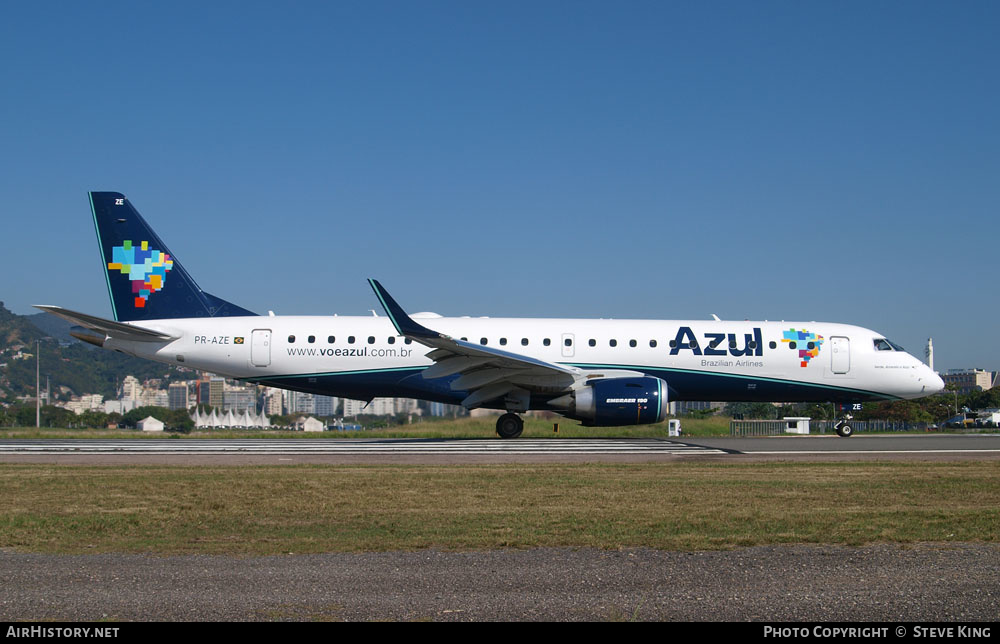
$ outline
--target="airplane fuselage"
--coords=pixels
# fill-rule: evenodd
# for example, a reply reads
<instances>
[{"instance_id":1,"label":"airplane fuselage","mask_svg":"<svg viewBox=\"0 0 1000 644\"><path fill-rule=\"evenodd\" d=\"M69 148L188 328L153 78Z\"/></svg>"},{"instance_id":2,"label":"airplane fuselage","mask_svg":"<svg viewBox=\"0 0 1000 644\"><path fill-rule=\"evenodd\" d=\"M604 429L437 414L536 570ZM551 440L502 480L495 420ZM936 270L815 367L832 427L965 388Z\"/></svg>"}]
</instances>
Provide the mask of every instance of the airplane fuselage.
<instances>
[{"instance_id":1,"label":"airplane fuselage","mask_svg":"<svg viewBox=\"0 0 1000 644\"><path fill-rule=\"evenodd\" d=\"M415 317L442 333L482 346L521 354L551 363L588 370L629 370L660 378L667 383L669 400L794 401L852 402L915 398L940 390L940 378L914 357L887 344L881 334L864 328L836 323L473 318ZM421 374L433 364L427 348L399 335L388 317L256 316L209 319L147 320L141 325L179 338L164 343L132 342L108 337L105 347L166 363L186 366L256 383L321 394L363 399L379 396L410 397L457 404L469 394L453 385L455 377L425 378ZM543 391L532 394L533 406L551 397Z\"/></svg>"}]
</instances>

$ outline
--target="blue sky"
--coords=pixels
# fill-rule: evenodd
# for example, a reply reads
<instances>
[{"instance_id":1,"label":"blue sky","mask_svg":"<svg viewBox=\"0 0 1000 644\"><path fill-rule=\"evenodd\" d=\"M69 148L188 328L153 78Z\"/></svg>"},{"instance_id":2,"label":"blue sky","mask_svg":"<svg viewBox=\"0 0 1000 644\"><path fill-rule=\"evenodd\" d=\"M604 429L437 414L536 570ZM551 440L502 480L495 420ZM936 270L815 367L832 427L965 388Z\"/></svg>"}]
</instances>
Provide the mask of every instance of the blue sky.
<instances>
[{"instance_id":1,"label":"blue sky","mask_svg":"<svg viewBox=\"0 0 1000 644\"><path fill-rule=\"evenodd\" d=\"M0 16L0 186L5 194L0 300L22 315L36 302L111 315L86 196L88 189L124 191L204 289L258 312L364 314L378 305L364 278L376 277L411 311L500 316L769 319L841 321L878 329L922 358L926 337L934 337L937 368L1000 367L995 331L1000 305L992 286L1000 196L1000 4L993 2L574 2L6 3Z\"/></svg>"}]
</instances>

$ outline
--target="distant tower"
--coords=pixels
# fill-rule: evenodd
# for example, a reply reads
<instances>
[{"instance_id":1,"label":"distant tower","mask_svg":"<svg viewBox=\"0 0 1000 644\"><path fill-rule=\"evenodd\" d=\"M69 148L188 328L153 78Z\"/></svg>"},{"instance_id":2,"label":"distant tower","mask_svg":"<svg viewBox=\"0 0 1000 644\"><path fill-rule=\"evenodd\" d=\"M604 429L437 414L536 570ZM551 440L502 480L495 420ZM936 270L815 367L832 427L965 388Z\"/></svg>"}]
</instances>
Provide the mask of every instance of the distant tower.
<instances>
[{"instance_id":1,"label":"distant tower","mask_svg":"<svg viewBox=\"0 0 1000 644\"><path fill-rule=\"evenodd\" d=\"M932 338L928 338L927 345L925 352L928 360L928 365L933 372L934 368L934 364L933 349Z\"/></svg>"}]
</instances>

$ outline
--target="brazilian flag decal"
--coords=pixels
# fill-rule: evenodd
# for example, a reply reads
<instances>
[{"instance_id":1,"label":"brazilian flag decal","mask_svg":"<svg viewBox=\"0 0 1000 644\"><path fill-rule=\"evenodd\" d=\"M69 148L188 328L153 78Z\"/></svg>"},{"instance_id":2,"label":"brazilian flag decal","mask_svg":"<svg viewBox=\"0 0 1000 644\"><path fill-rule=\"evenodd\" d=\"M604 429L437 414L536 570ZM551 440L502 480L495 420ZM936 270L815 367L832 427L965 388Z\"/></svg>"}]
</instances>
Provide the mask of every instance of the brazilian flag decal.
<instances>
[{"instance_id":1,"label":"brazilian flag decal","mask_svg":"<svg viewBox=\"0 0 1000 644\"><path fill-rule=\"evenodd\" d=\"M234 344L244 344L244 338L242 337L234 337Z\"/></svg>"}]
</instances>

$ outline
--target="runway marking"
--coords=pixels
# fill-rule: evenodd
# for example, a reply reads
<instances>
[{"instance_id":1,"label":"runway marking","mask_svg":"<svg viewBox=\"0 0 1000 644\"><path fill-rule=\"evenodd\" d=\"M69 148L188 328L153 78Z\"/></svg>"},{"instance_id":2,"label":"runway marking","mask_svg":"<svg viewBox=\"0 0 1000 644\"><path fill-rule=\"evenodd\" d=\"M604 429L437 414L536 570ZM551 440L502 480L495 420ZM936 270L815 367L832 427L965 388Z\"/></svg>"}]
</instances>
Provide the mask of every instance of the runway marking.
<instances>
[{"instance_id":1,"label":"runway marking","mask_svg":"<svg viewBox=\"0 0 1000 644\"><path fill-rule=\"evenodd\" d=\"M166 440L135 439L119 441L83 440L57 441L0 441L0 454L72 454L76 455L120 453L141 454L270 454L297 455L320 454L454 454L477 455L578 454L583 455L632 454L717 455L729 453L724 450L659 439L518 439L512 440L418 439L356 440L348 439L318 440L302 439L280 440Z\"/></svg>"},{"instance_id":2,"label":"runway marking","mask_svg":"<svg viewBox=\"0 0 1000 644\"><path fill-rule=\"evenodd\" d=\"M743 450L739 453L750 455L814 455L837 454L933 454L938 453L942 454L959 453L1000 453L1000 449L939 449L935 450L925 449L916 449L912 450L823 450L801 451L769 451Z\"/></svg>"}]
</instances>

